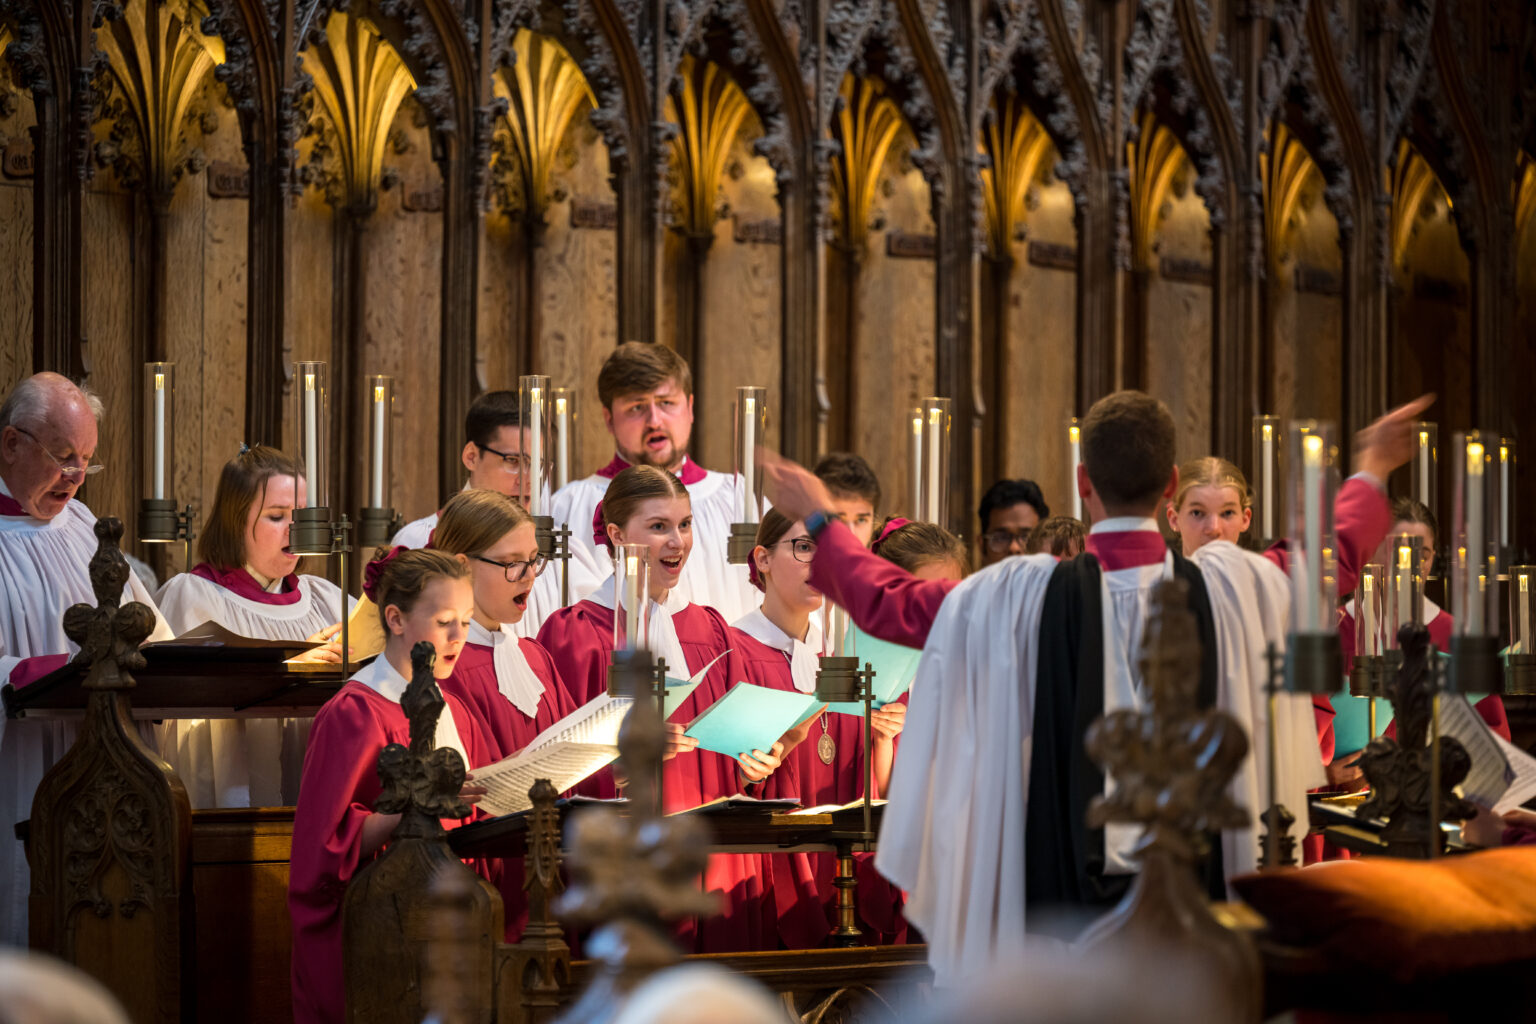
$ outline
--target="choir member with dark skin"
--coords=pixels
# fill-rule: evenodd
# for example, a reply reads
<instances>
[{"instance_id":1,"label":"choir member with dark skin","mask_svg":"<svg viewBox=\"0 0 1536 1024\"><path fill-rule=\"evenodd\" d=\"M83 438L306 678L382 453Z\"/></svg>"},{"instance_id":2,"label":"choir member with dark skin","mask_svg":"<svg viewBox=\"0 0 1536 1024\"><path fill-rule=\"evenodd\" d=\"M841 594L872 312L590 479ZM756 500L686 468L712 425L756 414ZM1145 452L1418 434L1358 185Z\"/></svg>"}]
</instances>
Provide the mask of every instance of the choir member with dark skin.
<instances>
[{"instance_id":1,"label":"choir member with dark skin","mask_svg":"<svg viewBox=\"0 0 1536 1024\"><path fill-rule=\"evenodd\" d=\"M978 511L980 526L978 544L983 568L1009 556L1027 553L1028 538L1032 530L1050 516L1050 510L1038 485L1033 481L1025 479L1002 479L991 485L983 496Z\"/></svg>"},{"instance_id":2,"label":"choir member with dark skin","mask_svg":"<svg viewBox=\"0 0 1536 1024\"><path fill-rule=\"evenodd\" d=\"M376 761L387 744L410 744L409 723L399 702L412 675L411 650L420 642L429 642L437 653L432 672L439 682L453 674L473 620L474 603L467 565L442 552L396 548L369 564L367 592L378 608L386 636L384 650L372 663L360 669L316 715L294 819L288 902L293 931L291 966L295 1024L341 1024L345 1017L342 935L342 903L348 881L385 846L401 816L373 811L381 790ZM434 745L456 749L470 769L496 760L469 707L447 692ZM485 794L469 774L459 796L472 805ZM459 822L444 819L444 828L458 827Z\"/></svg>"}]
</instances>

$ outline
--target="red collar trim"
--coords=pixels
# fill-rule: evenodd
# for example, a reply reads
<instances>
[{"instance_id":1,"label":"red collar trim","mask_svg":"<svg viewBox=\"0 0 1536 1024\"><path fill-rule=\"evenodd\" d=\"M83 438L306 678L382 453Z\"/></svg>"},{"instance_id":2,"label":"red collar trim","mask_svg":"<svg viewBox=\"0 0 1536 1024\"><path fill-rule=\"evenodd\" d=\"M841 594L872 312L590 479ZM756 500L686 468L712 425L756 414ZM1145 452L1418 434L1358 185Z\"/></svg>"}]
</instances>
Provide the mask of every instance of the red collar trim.
<instances>
[{"instance_id":1,"label":"red collar trim","mask_svg":"<svg viewBox=\"0 0 1536 1024\"><path fill-rule=\"evenodd\" d=\"M0 494L0 516L11 517L22 517L31 518L30 514L10 495Z\"/></svg>"},{"instance_id":2,"label":"red collar trim","mask_svg":"<svg viewBox=\"0 0 1536 1024\"><path fill-rule=\"evenodd\" d=\"M685 457L682 465L676 475L685 486L691 486L701 482L707 477L707 471L693 462L691 458ZM632 465L616 454L611 462L598 471L596 475L611 480Z\"/></svg>"},{"instance_id":3,"label":"red collar trim","mask_svg":"<svg viewBox=\"0 0 1536 1024\"><path fill-rule=\"evenodd\" d=\"M207 563L200 563L191 570L192 575L202 578L225 588L238 596L258 603L272 605L292 605L301 599L297 574L290 574L283 579L281 591L274 593L263 590L253 576L243 568L224 570L218 569Z\"/></svg>"},{"instance_id":4,"label":"red collar trim","mask_svg":"<svg viewBox=\"0 0 1536 1024\"><path fill-rule=\"evenodd\" d=\"M1090 533L1086 539L1085 550L1096 557L1106 571L1112 571L1161 564L1166 557L1169 549L1161 534L1154 530Z\"/></svg>"}]
</instances>

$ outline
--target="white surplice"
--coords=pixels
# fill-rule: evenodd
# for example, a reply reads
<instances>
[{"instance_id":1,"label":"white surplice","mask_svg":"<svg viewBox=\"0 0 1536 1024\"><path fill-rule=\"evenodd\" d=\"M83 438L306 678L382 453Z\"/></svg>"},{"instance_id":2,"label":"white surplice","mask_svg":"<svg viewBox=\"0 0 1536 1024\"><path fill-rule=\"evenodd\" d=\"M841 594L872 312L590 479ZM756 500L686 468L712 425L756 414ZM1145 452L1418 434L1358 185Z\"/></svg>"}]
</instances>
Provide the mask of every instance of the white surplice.
<instances>
[{"instance_id":1,"label":"white surplice","mask_svg":"<svg viewBox=\"0 0 1536 1024\"><path fill-rule=\"evenodd\" d=\"M942 603L919 665L876 858L877 869L908 892L907 914L929 941L929 961L939 985L953 986L1004 962L1025 937L1025 835L1041 610L1056 559L1039 555L1006 559L966 579ZM1256 825L1223 833L1224 869L1229 877L1252 870L1257 858L1257 818L1271 800L1263 787L1268 746L1265 645L1272 642L1283 651L1288 611L1288 580L1272 563L1225 542L1206 545L1191 559L1202 571L1213 610L1219 683L1216 706L1236 717L1250 736L1250 754L1230 787L1235 799L1250 811ZM1136 664L1151 587L1166 574L1163 564L1104 573L1105 711L1140 706L1143 685ZM1278 704L1280 802L1305 810L1306 792L1324 781L1308 697L1283 694ZM1106 855L1116 871L1135 871L1127 852L1139 829L1106 829Z\"/></svg>"},{"instance_id":2,"label":"white surplice","mask_svg":"<svg viewBox=\"0 0 1536 1024\"><path fill-rule=\"evenodd\" d=\"M747 565L731 565L726 558L731 525L736 519L740 493L735 475L706 471L703 479L688 486L693 517L693 548L675 591L689 602L716 608L729 623L757 607L762 595L749 583ZM593 516L611 480L596 474L568 484L554 495L550 511L557 524L566 523L571 531L570 595L572 604L590 595L611 572L611 554L594 541Z\"/></svg>"},{"instance_id":3,"label":"white surplice","mask_svg":"<svg viewBox=\"0 0 1536 1024\"><path fill-rule=\"evenodd\" d=\"M295 805L312 718L168 719L156 729L159 748L184 782L193 808L273 807ZM298 576L299 599L290 604L268 604L248 599L213 581L185 572L165 582L155 600L177 636L211 620L239 636L268 640L304 640L338 621L342 613L340 589L328 580L312 575ZM275 579L268 589L276 594L283 581ZM348 597L348 614L356 603Z\"/></svg>"},{"instance_id":4,"label":"white surplice","mask_svg":"<svg viewBox=\"0 0 1536 1024\"><path fill-rule=\"evenodd\" d=\"M814 692L819 668L819 659L822 646L821 629L814 616L810 621L804 639L795 639L769 620L760 608L732 623L734 628L770 647L781 651L789 658L793 683L797 691L804 693Z\"/></svg>"},{"instance_id":5,"label":"white surplice","mask_svg":"<svg viewBox=\"0 0 1536 1024\"><path fill-rule=\"evenodd\" d=\"M425 548L439 519L439 513L435 511L429 515L408 523L400 529L390 541L390 546L402 546L413 549Z\"/></svg>"},{"instance_id":6,"label":"white surplice","mask_svg":"<svg viewBox=\"0 0 1536 1024\"><path fill-rule=\"evenodd\" d=\"M398 704L406 691L409 681L392 666L383 653L352 676L351 681L364 685L390 700ZM451 705L447 704L445 699L445 704L437 720L434 737L434 748L451 748L459 753L466 768L473 768L472 763L458 730Z\"/></svg>"},{"instance_id":7,"label":"white surplice","mask_svg":"<svg viewBox=\"0 0 1536 1024\"><path fill-rule=\"evenodd\" d=\"M48 522L24 516L0 516L0 679L7 679L20 660L35 656L78 652L77 646L63 633L63 612L76 603L96 605L87 567L99 544L93 530L96 518L80 501L73 501ZM0 944L27 945L27 899L31 880L21 841L14 839L13 824L30 816L34 793L44 774L67 751L78 731L77 723L44 718L0 719ZM154 609L153 597L131 571L122 596L123 602L138 601ZM171 631L158 610L152 640L170 639ZM152 743L152 732L142 725L139 733ZM2 481L0 492L10 496Z\"/></svg>"},{"instance_id":8,"label":"white surplice","mask_svg":"<svg viewBox=\"0 0 1536 1024\"><path fill-rule=\"evenodd\" d=\"M519 642L519 635L510 624L502 624L500 630L493 632L472 619L468 633L467 642L492 648L493 662L498 688L503 697L529 719L535 718L545 691L544 683L528 662Z\"/></svg>"},{"instance_id":9,"label":"white surplice","mask_svg":"<svg viewBox=\"0 0 1536 1024\"><path fill-rule=\"evenodd\" d=\"M649 600L647 641L649 650L664 659L670 675L676 678L689 678L692 672L684 654L671 615L690 604L674 589L668 593L662 603ZM585 598L619 615L615 594L616 579L612 574Z\"/></svg>"}]
</instances>

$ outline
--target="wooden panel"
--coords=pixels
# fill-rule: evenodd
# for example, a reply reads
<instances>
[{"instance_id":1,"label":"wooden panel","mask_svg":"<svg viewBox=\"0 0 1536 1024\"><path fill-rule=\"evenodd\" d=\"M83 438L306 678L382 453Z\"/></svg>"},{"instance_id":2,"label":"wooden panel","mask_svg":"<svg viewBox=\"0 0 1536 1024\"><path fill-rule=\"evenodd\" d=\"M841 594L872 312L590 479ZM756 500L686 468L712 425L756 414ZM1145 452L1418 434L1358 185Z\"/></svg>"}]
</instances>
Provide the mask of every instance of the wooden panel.
<instances>
[{"instance_id":1,"label":"wooden panel","mask_svg":"<svg viewBox=\"0 0 1536 1024\"><path fill-rule=\"evenodd\" d=\"M711 469L732 471L732 406L736 387L750 385L768 388L769 418L767 444L777 447L782 403L780 366L781 352L781 244L736 240L736 220L718 220L703 274L703 313L699 339L704 373L696 375L696 390L707 396L702 419L695 423L692 448L696 458ZM726 203L734 215L744 222L777 224L780 216L773 170L765 159L751 152L752 139L737 138L731 156L741 169L739 177L728 172L722 182Z\"/></svg>"},{"instance_id":2,"label":"wooden panel","mask_svg":"<svg viewBox=\"0 0 1536 1024\"><path fill-rule=\"evenodd\" d=\"M1177 458L1181 461L1211 453L1210 407L1212 294L1209 285L1171 279L1155 272L1149 284L1145 371L1148 392L1168 404L1177 428ZM1160 262L1171 260L1170 269L1201 263L1209 266L1212 256L1209 235L1209 217L1202 201L1191 187L1179 196L1177 187L1169 196L1165 214L1158 233ZM1219 452L1227 458L1238 459L1240 452Z\"/></svg>"},{"instance_id":3,"label":"wooden panel","mask_svg":"<svg viewBox=\"0 0 1536 1024\"><path fill-rule=\"evenodd\" d=\"M935 266L931 260L888 257L884 234L897 231L923 235L935 231L930 212L929 189L918 170L900 170L901 156L892 154L881 189L887 196L875 205L886 216L885 230L871 233L860 278L859 331L853 359L857 381L857 407L854 412L854 448L868 459L880 480L886 499L884 513L909 512L908 433L899 428L915 399L933 393L935 344L934 282Z\"/></svg>"},{"instance_id":4,"label":"wooden panel","mask_svg":"<svg viewBox=\"0 0 1536 1024\"><path fill-rule=\"evenodd\" d=\"M33 269L33 224L32 189L29 182L0 182L0 322L6 325L0 340L0 394L6 393L19 381L32 372L33 321L32 283Z\"/></svg>"},{"instance_id":5,"label":"wooden panel","mask_svg":"<svg viewBox=\"0 0 1536 1024\"><path fill-rule=\"evenodd\" d=\"M1036 480L1053 512L1070 515L1074 485L1070 477L1067 454L1067 421L1075 413L1076 271L1030 261L1030 246L1039 243L1037 251L1052 253L1076 246L1073 202L1067 186L1055 181L1037 186L1038 204L1027 216L1028 243L1013 243L1014 264L1009 289L1007 375L1012 400L1002 429L1005 448L1003 463L1009 476ZM1054 163L1054 152L1041 159L1046 167ZM966 523L967 530L975 531L980 524ZM983 492L993 481L982 480Z\"/></svg>"},{"instance_id":6,"label":"wooden panel","mask_svg":"<svg viewBox=\"0 0 1536 1024\"><path fill-rule=\"evenodd\" d=\"M132 422L132 402L128 382L136 380L132 366L133 264L131 258L134 198L118 191L90 190L84 196L85 272L85 363L90 384L101 393L105 406L97 458L109 468L80 489L80 496L97 516L116 515L131 525L137 510L131 503L137 462L138 425ZM97 182L105 188L107 173L98 171Z\"/></svg>"}]
</instances>

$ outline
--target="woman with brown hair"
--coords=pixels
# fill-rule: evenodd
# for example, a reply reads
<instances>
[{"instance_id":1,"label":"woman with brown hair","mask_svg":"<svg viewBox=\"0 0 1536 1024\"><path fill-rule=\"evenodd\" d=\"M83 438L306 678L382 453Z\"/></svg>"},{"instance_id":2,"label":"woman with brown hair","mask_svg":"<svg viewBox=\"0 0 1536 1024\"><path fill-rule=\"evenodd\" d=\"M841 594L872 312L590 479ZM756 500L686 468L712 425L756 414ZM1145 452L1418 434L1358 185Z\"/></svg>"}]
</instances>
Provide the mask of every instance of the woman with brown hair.
<instances>
[{"instance_id":1,"label":"woman with brown hair","mask_svg":"<svg viewBox=\"0 0 1536 1024\"><path fill-rule=\"evenodd\" d=\"M687 809L763 782L779 767L782 746L776 743L773 750L743 752L735 759L700 749L680 728L718 700L745 673L733 652L730 630L718 611L682 600L674 594L694 544L689 493L675 476L657 467L642 465L623 470L612 480L595 517L593 538L611 552L616 545L629 543L647 546L650 577L650 632L646 646L665 661L669 675L688 678L714 663L697 688L671 716L671 753L663 768L663 798L667 812ZM605 693L614 644L615 583L612 575L583 601L550 615L538 636L579 704ZM725 914L685 927L679 938L684 948L702 953L776 948L773 920L761 912L765 872L762 855L712 855L704 884L728 897ZM598 786L609 772L593 777Z\"/></svg>"},{"instance_id":2,"label":"woman with brown hair","mask_svg":"<svg viewBox=\"0 0 1536 1024\"><path fill-rule=\"evenodd\" d=\"M295 574L299 559L288 546L293 510L306 502L298 463L278 449L260 445L246 448L224 466L198 545L200 563L165 582L155 602L177 636L210 621L240 636L270 640L309 640L322 644L294 660L339 663L339 643L332 639L339 629L342 591L326 578ZM167 721L159 730L161 748L178 769L194 807L288 806L295 802L310 719L182 720Z\"/></svg>"}]
</instances>

